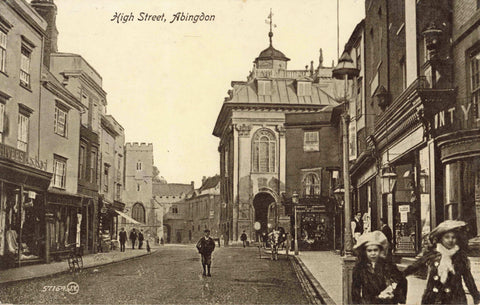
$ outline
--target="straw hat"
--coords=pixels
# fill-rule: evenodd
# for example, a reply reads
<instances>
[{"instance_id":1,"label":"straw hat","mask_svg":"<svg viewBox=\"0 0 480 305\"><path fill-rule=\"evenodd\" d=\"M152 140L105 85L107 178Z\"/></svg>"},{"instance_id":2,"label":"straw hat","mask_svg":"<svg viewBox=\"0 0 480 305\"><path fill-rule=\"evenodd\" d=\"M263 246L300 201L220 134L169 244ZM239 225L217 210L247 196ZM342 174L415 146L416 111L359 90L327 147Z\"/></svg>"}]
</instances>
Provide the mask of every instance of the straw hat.
<instances>
[{"instance_id":1,"label":"straw hat","mask_svg":"<svg viewBox=\"0 0 480 305\"><path fill-rule=\"evenodd\" d=\"M432 230L429 234L430 239L441 236L442 235L447 232L466 226L467 224L466 222L457 220L446 220L438 225L437 227Z\"/></svg>"},{"instance_id":2,"label":"straw hat","mask_svg":"<svg viewBox=\"0 0 480 305\"><path fill-rule=\"evenodd\" d=\"M383 232L376 230L378 231L369 232L365 233L358 238L357 242L353 248L353 250L358 250L361 246L365 246L366 247L372 245L377 245L385 249L388 247L388 242L386 237Z\"/></svg>"}]
</instances>

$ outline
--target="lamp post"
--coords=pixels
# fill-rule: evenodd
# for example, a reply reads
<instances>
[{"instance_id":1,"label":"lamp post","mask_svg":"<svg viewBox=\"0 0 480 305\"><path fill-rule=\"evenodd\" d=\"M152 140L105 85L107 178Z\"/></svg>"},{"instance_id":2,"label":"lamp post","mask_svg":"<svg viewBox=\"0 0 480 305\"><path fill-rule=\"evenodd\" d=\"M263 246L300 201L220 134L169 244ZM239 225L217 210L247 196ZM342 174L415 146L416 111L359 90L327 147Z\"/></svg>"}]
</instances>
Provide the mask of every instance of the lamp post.
<instances>
[{"instance_id":1,"label":"lamp post","mask_svg":"<svg viewBox=\"0 0 480 305\"><path fill-rule=\"evenodd\" d=\"M298 247L298 241L297 226L298 228L297 221L297 205L299 201L299 196L297 192L295 190L292 195L292 202L294 206L294 249L294 254L297 255L299 254Z\"/></svg>"},{"instance_id":2,"label":"lamp post","mask_svg":"<svg viewBox=\"0 0 480 305\"><path fill-rule=\"evenodd\" d=\"M343 304L351 304L351 284L355 259L355 258L351 256L352 246L352 234L349 222L351 218L350 186L349 163L349 147L348 124L350 119L348 114L349 108L347 95L348 93L348 80L353 79L358 76L359 71L355 66L348 52L344 51L338 62L337 66L332 70L332 76L337 79L344 79L344 95L343 99L344 109L342 115L341 114L343 129L342 133L343 147L343 166L344 192L344 247L345 255L343 259Z\"/></svg>"},{"instance_id":3,"label":"lamp post","mask_svg":"<svg viewBox=\"0 0 480 305\"><path fill-rule=\"evenodd\" d=\"M344 247L346 254L350 254L352 249L352 234L350 226L346 224L351 218L350 186L349 165L349 143L348 126L350 118L348 113L349 109L349 103L347 99L348 89L348 80L357 77L360 71L355 66L349 54L345 51L342 55L337 65L332 72L334 78L338 79L342 79L345 81L344 86L344 95L343 99L344 109L342 115L341 114L343 129L342 135L343 141L343 171L344 187L345 191L344 196L344 208L345 230Z\"/></svg>"}]
</instances>

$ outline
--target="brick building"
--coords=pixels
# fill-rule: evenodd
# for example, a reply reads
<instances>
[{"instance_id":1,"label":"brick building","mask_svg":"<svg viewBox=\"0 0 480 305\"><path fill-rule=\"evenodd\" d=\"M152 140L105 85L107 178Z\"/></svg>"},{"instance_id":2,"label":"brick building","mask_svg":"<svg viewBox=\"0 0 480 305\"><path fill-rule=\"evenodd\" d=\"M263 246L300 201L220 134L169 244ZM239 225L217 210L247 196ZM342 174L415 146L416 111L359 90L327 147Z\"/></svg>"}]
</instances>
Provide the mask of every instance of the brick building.
<instances>
[{"instance_id":1,"label":"brick building","mask_svg":"<svg viewBox=\"0 0 480 305\"><path fill-rule=\"evenodd\" d=\"M334 180L338 178L341 161L341 149L338 128L332 124L332 113L333 107L327 107L315 113L289 113L285 115L286 141L286 195L289 199L295 191L299 196L299 205L307 207L297 212L299 248L307 250L333 249L335 242L339 243L340 239L341 221L342 213L336 213L336 203L333 197L332 186L335 185ZM293 216L294 211L288 211L288 214Z\"/></svg>"}]
</instances>

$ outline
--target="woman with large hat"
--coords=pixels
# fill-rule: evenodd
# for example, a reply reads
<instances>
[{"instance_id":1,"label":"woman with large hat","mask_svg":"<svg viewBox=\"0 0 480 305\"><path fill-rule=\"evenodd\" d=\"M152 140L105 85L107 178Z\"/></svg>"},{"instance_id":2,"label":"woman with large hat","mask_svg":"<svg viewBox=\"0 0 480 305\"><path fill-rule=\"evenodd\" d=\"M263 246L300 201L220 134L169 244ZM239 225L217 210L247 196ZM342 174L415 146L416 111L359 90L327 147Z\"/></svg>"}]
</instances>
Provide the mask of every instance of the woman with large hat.
<instances>
[{"instance_id":1,"label":"woman with large hat","mask_svg":"<svg viewBox=\"0 0 480 305\"><path fill-rule=\"evenodd\" d=\"M352 302L355 304L392 304L405 303L407 290L407 282L405 278L395 265L384 258L383 251L387 249L388 243L386 236L380 231L367 232L360 236L354 248L354 250L358 257L358 260L353 270L352 295Z\"/></svg>"},{"instance_id":2,"label":"woman with large hat","mask_svg":"<svg viewBox=\"0 0 480 305\"><path fill-rule=\"evenodd\" d=\"M445 220L429 233L429 240L432 245L431 249L427 250L422 257L413 264L404 270L405 277L426 266L428 267L428 275L426 288L422 297L422 304L468 304L462 282L463 279L473 298L475 304L479 304L480 300L480 296L471 273L469 260L461 243L458 242L459 234L466 226L466 222L455 220Z\"/></svg>"}]
</instances>

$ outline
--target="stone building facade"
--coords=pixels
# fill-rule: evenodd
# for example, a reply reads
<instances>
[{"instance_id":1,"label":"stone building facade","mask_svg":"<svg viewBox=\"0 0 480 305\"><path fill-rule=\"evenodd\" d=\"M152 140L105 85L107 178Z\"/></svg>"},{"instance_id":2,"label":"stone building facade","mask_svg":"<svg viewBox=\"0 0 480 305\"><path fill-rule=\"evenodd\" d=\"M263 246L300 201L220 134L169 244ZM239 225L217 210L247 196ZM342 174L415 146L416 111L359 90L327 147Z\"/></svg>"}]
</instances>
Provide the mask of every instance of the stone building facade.
<instances>
[{"instance_id":1,"label":"stone building facade","mask_svg":"<svg viewBox=\"0 0 480 305\"><path fill-rule=\"evenodd\" d=\"M318 68L314 69L312 64L309 70L287 70L288 58L281 52L275 49L272 44L273 33L269 32L270 46L259 54L255 60L253 69L246 81L233 81L218 116L213 134L220 139L219 150L220 156L221 196L226 208L225 217L222 221L222 234L229 240L237 242L241 232L245 230L250 240L255 240L258 232L265 231L274 226L275 218L282 222L281 226L288 230L290 226L290 219L285 213L281 198L285 190L286 169L285 120L285 114L291 112L315 112L327 106L337 104L330 94L333 95L335 82L331 79L331 68L323 67L321 60ZM256 232L254 228L255 221L259 223L260 229Z\"/></svg>"}]
</instances>

